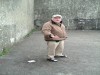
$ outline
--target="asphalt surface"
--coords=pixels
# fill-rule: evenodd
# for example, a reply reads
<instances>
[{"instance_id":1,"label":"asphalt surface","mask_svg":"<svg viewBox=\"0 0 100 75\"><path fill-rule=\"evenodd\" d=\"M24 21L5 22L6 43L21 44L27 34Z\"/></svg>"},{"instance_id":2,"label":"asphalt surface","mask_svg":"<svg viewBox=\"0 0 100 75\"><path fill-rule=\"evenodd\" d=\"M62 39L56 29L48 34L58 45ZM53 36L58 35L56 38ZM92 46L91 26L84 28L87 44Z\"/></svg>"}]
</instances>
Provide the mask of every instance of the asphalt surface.
<instances>
[{"instance_id":1,"label":"asphalt surface","mask_svg":"<svg viewBox=\"0 0 100 75\"><path fill-rule=\"evenodd\" d=\"M8 54L4 56L0 57L0 75L100 75L100 31L90 30L83 31L79 30L69 30L68 33L68 38L69 39L65 40L65 45L64 54L67 54L68 58L58 58L58 62L50 62L46 60L47 56L47 52L46 48L47 46L45 41L44 40L43 36L40 31L37 31L35 32L30 36L26 38L22 41L13 46ZM29 60L34 60L37 62L30 63L26 62Z\"/></svg>"}]
</instances>

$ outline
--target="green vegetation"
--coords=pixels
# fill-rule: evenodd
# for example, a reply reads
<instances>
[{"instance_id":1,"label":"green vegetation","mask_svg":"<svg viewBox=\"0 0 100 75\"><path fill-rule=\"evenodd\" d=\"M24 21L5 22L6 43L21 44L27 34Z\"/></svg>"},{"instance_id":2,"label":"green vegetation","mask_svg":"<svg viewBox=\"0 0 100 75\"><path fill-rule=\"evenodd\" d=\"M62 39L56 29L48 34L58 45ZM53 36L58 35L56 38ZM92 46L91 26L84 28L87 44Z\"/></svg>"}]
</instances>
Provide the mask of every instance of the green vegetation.
<instances>
[{"instance_id":1,"label":"green vegetation","mask_svg":"<svg viewBox=\"0 0 100 75\"><path fill-rule=\"evenodd\" d=\"M29 37L33 32L38 31L36 29L32 29L25 37Z\"/></svg>"},{"instance_id":2,"label":"green vegetation","mask_svg":"<svg viewBox=\"0 0 100 75\"><path fill-rule=\"evenodd\" d=\"M2 52L1 50L0 52L0 56L1 56L5 55L9 53L10 48L3 48Z\"/></svg>"}]
</instances>

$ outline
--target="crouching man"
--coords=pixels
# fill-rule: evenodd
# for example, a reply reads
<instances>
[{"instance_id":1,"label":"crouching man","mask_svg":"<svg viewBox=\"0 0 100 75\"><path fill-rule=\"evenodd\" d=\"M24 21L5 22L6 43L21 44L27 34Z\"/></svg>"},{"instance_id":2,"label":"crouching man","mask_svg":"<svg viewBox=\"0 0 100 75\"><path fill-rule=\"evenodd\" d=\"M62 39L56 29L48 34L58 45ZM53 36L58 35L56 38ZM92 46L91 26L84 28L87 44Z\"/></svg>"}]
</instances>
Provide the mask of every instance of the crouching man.
<instances>
[{"instance_id":1,"label":"crouching man","mask_svg":"<svg viewBox=\"0 0 100 75\"><path fill-rule=\"evenodd\" d=\"M56 62L59 60L55 59L57 57L63 57L61 58L67 57L67 56L63 54L64 44L64 40L67 38L64 24L62 22L62 16L58 14L54 15L53 15L51 20L45 23L42 28L42 31L44 35L45 40L47 43L48 56L47 60L49 61Z\"/></svg>"}]
</instances>

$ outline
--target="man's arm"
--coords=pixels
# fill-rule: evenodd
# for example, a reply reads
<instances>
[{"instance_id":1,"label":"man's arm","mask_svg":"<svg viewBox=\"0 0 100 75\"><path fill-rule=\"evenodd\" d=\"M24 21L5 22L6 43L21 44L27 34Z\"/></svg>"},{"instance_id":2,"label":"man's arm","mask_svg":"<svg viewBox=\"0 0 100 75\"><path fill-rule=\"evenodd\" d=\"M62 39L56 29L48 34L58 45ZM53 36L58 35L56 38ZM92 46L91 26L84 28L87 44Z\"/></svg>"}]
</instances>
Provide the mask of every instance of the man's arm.
<instances>
[{"instance_id":1,"label":"man's arm","mask_svg":"<svg viewBox=\"0 0 100 75\"><path fill-rule=\"evenodd\" d=\"M53 37L55 36L51 33L51 26L49 24L45 23L42 28L42 31L44 35L52 38Z\"/></svg>"}]
</instances>

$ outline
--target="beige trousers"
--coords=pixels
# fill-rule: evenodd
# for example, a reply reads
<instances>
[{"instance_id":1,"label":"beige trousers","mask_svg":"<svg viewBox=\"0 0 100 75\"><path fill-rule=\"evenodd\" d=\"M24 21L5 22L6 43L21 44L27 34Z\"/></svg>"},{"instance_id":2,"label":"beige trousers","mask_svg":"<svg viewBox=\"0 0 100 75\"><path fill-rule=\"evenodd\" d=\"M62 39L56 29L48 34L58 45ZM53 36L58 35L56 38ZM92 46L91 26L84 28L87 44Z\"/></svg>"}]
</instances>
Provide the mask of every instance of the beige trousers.
<instances>
[{"instance_id":1,"label":"beige trousers","mask_svg":"<svg viewBox=\"0 0 100 75\"><path fill-rule=\"evenodd\" d=\"M48 54L48 58L54 58L54 56L57 56L55 55L60 56L61 56L63 52L64 46L64 41L58 41L60 42L52 41L48 41L47 44L48 48L47 46Z\"/></svg>"}]
</instances>

